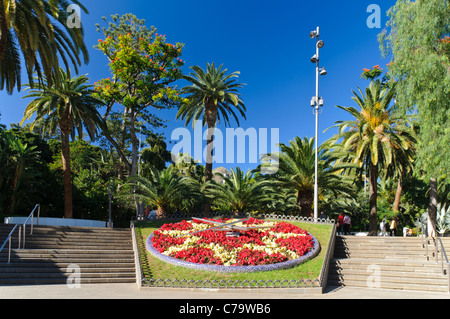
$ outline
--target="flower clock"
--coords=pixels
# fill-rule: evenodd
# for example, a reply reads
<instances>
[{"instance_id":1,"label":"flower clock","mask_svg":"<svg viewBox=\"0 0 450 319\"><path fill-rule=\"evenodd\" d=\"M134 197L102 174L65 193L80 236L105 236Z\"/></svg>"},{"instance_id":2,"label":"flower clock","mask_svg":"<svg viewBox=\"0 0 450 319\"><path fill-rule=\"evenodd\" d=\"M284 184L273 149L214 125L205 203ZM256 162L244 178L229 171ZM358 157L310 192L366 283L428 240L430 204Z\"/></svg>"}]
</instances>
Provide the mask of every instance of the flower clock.
<instances>
[{"instance_id":1,"label":"flower clock","mask_svg":"<svg viewBox=\"0 0 450 319\"><path fill-rule=\"evenodd\" d=\"M312 258L318 253L319 245L317 241L311 234L292 224L285 222L264 221L254 218L248 218L243 220L223 219L197 219L165 224L147 239L147 249L155 256L167 262L185 267L223 272L235 272L260 271L291 267Z\"/></svg>"}]
</instances>

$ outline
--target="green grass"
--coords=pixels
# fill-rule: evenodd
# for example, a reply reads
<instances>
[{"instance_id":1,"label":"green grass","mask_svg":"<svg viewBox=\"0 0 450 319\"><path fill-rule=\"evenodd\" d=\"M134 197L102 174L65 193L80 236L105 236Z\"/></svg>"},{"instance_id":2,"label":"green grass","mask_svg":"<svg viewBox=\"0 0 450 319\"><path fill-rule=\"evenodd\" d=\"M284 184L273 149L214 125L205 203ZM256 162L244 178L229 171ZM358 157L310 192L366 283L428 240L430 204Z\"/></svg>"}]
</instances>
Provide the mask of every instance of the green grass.
<instances>
[{"instance_id":1,"label":"green grass","mask_svg":"<svg viewBox=\"0 0 450 319\"><path fill-rule=\"evenodd\" d=\"M315 279L319 278L320 273L332 229L332 225L322 224L314 224L298 222L291 222L296 225L312 234L320 243L321 249L318 255L313 259L292 268L262 272L248 273L220 273L208 271L190 269L172 265L162 261L155 257L146 250L145 246L145 242L150 234L159 228L166 222L162 221L136 222L136 230L140 248L141 260L143 274L147 279L196 280L249 280L247 281L256 280L284 280Z\"/></svg>"}]
</instances>

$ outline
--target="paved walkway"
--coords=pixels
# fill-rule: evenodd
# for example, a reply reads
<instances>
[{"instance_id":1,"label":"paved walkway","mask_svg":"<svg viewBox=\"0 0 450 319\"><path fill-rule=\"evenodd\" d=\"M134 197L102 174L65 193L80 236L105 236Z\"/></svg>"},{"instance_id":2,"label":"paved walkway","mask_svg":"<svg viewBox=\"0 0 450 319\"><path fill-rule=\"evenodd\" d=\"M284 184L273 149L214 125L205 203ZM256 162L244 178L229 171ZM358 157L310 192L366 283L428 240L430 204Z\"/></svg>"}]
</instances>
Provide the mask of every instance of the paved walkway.
<instances>
[{"instance_id":1,"label":"paved walkway","mask_svg":"<svg viewBox=\"0 0 450 319\"><path fill-rule=\"evenodd\" d=\"M70 288L65 285L15 286L0 286L0 299L217 299L334 299L450 299L450 294L444 293L421 292L413 291L344 287L331 287L323 294L296 294L283 292L271 293L261 291L250 290L246 291L203 289L175 289L163 288L139 290L135 284L85 284L78 288Z\"/></svg>"}]
</instances>

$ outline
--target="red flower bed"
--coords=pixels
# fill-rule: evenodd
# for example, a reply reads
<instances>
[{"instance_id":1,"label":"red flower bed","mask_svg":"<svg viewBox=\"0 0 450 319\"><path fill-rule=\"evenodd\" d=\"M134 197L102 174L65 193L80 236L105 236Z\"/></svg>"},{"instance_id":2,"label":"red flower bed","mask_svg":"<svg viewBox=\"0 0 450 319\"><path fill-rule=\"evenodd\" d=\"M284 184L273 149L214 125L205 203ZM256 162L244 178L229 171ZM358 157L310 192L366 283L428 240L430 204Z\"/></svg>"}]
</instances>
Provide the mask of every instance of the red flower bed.
<instances>
[{"instance_id":1,"label":"red flower bed","mask_svg":"<svg viewBox=\"0 0 450 319\"><path fill-rule=\"evenodd\" d=\"M251 229L244 231L237 237L227 237L226 232L215 229L208 230L212 225L202 221L195 220L190 222L184 221L177 223L164 225L153 233L152 244L157 251L168 256L194 263L233 266L261 265L272 264L298 258L309 252L315 246L311 235L297 226L284 222L268 222L252 218L241 223L240 227L263 226L269 226L269 228ZM216 220L225 223L231 221L226 219Z\"/></svg>"}]
</instances>

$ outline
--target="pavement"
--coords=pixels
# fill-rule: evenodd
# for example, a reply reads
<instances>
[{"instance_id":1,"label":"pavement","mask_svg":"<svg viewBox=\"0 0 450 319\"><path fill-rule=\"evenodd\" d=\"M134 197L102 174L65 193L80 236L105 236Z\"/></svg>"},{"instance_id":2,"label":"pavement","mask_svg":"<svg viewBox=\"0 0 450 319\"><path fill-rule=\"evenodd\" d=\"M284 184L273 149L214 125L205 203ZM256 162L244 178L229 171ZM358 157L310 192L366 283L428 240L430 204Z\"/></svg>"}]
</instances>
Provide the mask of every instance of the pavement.
<instances>
[{"instance_id":1,"label":"pavement","mask_svg":"<svg viewBox=\"0 0 450 319\"><path fill-rule=\"evenodd\" d=\"M444 293L384 289L349 287L328 287L324 294L292 293L285 289L258 290L246 289L200 289L178 288L145 288L140 290L136 284L81 284L79 288L62 285L40 285L18 286L0 286L0 299L8 300L15 299L124 299L185 300L193 299L214 300L235 299L262 300L272 300L319 299L413 299L450 299L450 294Z\"/></svg>"}]
</instances>

